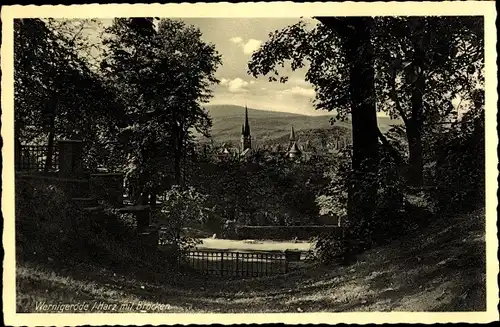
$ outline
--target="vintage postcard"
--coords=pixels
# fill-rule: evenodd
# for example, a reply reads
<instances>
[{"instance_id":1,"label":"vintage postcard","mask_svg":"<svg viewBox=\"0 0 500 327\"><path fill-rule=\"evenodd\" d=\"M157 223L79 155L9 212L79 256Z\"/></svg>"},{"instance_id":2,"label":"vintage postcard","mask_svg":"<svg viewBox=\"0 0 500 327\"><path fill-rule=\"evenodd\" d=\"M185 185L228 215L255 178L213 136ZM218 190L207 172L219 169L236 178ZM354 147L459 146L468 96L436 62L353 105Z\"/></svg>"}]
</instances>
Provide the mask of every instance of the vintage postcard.
<instances>
[{"instance_id":1,"label":"vintage postcard","mask_svg":"<svg viewBox=\"0 0 500 327\"><path fill-rule=\"evenodd\" d=\"M397 323L490 322L498 320L497 159L497 85L495 7L490 1L438 2L227 3L37 6L2 6L1 58L2 212L4 218L3 309L6 325L115 325L283 323Z\"/></svg>"}]
</instances>

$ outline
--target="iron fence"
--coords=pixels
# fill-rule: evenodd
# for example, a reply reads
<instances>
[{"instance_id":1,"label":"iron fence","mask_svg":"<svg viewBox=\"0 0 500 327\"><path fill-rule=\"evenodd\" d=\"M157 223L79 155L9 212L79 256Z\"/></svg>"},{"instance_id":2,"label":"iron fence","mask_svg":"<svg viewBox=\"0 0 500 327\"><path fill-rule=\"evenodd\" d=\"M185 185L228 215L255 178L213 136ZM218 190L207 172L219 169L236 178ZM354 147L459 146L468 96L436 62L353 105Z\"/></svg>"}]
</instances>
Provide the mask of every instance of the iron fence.
<instances>
[{"instance_id":1,"label":"iron fence","mask_svg":"<svg viewBox=\"0 0 500 327\"><path fill-rule=\"evenodd\" d=\"M233 276L250 277L269 276L279 274L284 274L288 272L288 262L284 253L258 252L242 252L203 250L189 250L184 258L185 263L203 274L221 276Z\"/></svg>"},{"instance_id":2,"label":"iron fence","mask_svg":"<svg viewBox=\"0 0 500 327\"><path fill-rule=\"evenodd\" d=\"M48 145L21 145L18 150L19 152L16 159L16 170L25 170L44 171L48 152ZM47 171L57 171L59 168L59 152L57 147L53 147L51 164Z\"/></svg>"}]
</instances>

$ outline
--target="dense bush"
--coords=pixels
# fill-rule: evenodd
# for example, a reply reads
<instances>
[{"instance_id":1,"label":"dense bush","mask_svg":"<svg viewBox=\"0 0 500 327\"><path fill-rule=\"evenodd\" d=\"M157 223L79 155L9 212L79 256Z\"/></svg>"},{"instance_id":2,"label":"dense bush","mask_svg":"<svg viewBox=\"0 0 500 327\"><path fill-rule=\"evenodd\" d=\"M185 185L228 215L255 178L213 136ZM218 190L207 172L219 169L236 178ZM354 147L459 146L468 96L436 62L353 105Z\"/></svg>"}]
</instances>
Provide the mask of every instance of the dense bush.
<instances>
[{"instance_id":1,"label":"dense bush","mask_svg":"<svg viewBox=\"0 0 500 327\"><path fill-rule=\"evenodd\" d=\"M45 182L16 180L16 245L18 249L17 253L19 261L32 260L40 261L53 260L69 265L85 262L102 265L119 266L125 266L139 262L135 233L133 227L122 217L112 212L89 213L83 211L74 205L69 197L64 191Z\"/></svg>"},{"instance_id":2,"label":"dense bush","mask_svg":"<svg viewBox=\"0 0 500 327\"><path fill-rule=\"evenodd\" d=\"M350 221L347 216L347 196L348 182L351 177L350 152L346 151L340 155L337 163L329 173L332 177L331 182L317 201L322 210L345 217L341 220L346 231L346 239L340 239L332 235L317 240L315 254L324 263L345 259L342 254L346 251L353 253L376 244L382 244L427 224L433 219L463 211L471 210L484 206L485 190L484 111L471 109L463 118L461 122L450 127L427 131L425 158L426 163L425 172L431 184L419 189L410 189L405 186L402 167L397 166L394 159L385 147L381 148L377 173L363 178L376 178L378 185L376 208L372 217L365 217L364 221ZM404 139L403 142L393 143L395 150L404 153Z\"/></svg>"},{"instance_id":3,"label":"dense bush","mask_svg":"<svg viewBox=\"0 0 500 327\"><path fill-rule=\"evenodd\" d=\"M213 214L209 221L210 229L215 232L228 221L236 220L239 224L250 225L273 225L278 226L311 225L318 224L319 208L315 201L317 193L325 185L324 168L327 164L328 160L327 156L312 156L299 163L293 162L280 153L270 150L258 150L246 157L247 161L235 157L219 155L222 150L215 146L206 148L206 154L192 159L192 171L188 183L207 195L207 206L213 208Z\"/></svg>"},{"instance_id":4,"label":"dense bush","mask_svg":"<svg viewBox=\"0 0 500 327\"><path fill-rule=\"evenodd\" d=\"M484 206L485 192L485 155L484 118L481 114L480 116L464 124L460 128L454 129L437 140L436 153L436 171L437 191L436 196L438 200L439 209L444 212L450 213L465 210L470 210Z\"/></svg>"},{"instance_id":5,"label":"dense bush","mask_svg":"<svg viewBox=\"0 0 500 327\"><path fill-rule=\"evenodd\" d=\"M347 215L348 190L350 177L353 179L351 165L351 149L347 148L339 154L337 162L328 173L331 177L331 181L325 191L317 200L323 211L340 216L341 226L345 231L343 238L331 234L316 239L315 255L322 263L331 263L340 260L344 263L347 259L346 252L355 253L377 244L382 244L392 239L400 236L415 228L416 224L413 218L405 213L405 204L403 186L400 170L390 152L386 148L380 147L378 169L374 174L362 176L362 181L371 182L367 179L375 178L378 186L378 191L376 197L376 206L372 217L363 217L363 221L352 221ZM365 191L362 187L360 191Z\"/></svg>"},{"instance_id":6,"label":"dense bush","mask_svg":"<svg viewBox=\"0 0 500 327\"><path fill-rule=\"evenodd\" d=\"M183 251L194 247L200 242L186 231L186 227L204 222L208 216L208 208L205 207L206 196L201 194L191 187L183 189L178 186L174 186L164 194L164 199L160 212L155 215L153 223L159 227L161 231L160 236L160 243L164 245L170 249L169 254L176 258L180 257Z\"/></svg>"}]
</instances>

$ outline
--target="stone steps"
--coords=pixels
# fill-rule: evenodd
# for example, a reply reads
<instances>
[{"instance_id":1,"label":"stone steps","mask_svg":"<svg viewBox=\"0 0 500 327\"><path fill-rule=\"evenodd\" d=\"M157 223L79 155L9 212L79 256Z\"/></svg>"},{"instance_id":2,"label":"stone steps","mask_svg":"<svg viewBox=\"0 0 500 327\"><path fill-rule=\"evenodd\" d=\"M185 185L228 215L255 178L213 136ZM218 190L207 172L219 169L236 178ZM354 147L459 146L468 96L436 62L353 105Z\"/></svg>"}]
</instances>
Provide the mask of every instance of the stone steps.
<instances>
[{"instance_id":1,"label":"stone steps","mask_svg":"<svg viewBox=\"0 0 500 327\"><path fill-rule=\"evenodd\" d=\"M103 206L100 205L98 200L94 197L73 197L72 200L78 207L87 212L99 212L103 210Z\"/></svg>"},{"instance_id":2,"label":"stone steps","mask_svg":"<svg viewBox=\"0 0 500 327\"><path fill-rule=\"evenodd\" d=\"M81 209L87 212L99 212L103 210L104 208L100 205L92 207L86 207Z\"/></svg>"},{"instance_id":3,"label":"stone steps","mask_svg":"<svg viewBox=\"0 0 500 327\"><path fill-rule=\"evenodd\" d=\"M76 197L72 198L72 200L75 204L82 208L90 207L94 207L98 205L100 205L99 204L96 198L92 197Z\"/></svg>"}]
</instances>

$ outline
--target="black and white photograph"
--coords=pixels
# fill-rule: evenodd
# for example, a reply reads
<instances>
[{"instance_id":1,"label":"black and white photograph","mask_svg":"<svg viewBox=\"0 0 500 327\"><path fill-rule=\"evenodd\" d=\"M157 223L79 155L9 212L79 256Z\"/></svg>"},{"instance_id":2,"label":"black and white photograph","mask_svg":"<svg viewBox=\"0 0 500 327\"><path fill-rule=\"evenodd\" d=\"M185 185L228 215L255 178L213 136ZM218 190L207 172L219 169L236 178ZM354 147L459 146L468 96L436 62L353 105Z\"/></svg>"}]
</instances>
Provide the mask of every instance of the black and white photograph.
<instances>
[{"instance_id":1,"label":"black and white photograph","mask_svg":"<svg viewBox=\"0 0 500 327\"><path fill-rule=\"evenodd\" d=\"M391 14L391 10L342 14L342 10L298 10L294 13L278 4L234 4L227 17L216 3L211 11L160 5L115 5L129 8L128 14L83 5L67 7L68 14L33 9L24 16L21 8L2 7L2 128L3 150L4 284L4 307L20 325L32 313L41 318L32 324L50 324L50 313L65 316L61 323L72 325L71 314L88 314L84 324L93 324L93 314L139 313L143 323L151 316L171 324L176 322L167 314L283 314L289 323L315 321L314 314L358 312L367 314L365 321L385 322L384 313L401 312L400 321L431 321L445 314L465 322L498 320L496 205L497 177L496 94L496 38L494 2L444 7L442 15L417 4L418 14ZM136 316L125 316L119 321L133 323Z\"/></svg>"}]
</instances>

